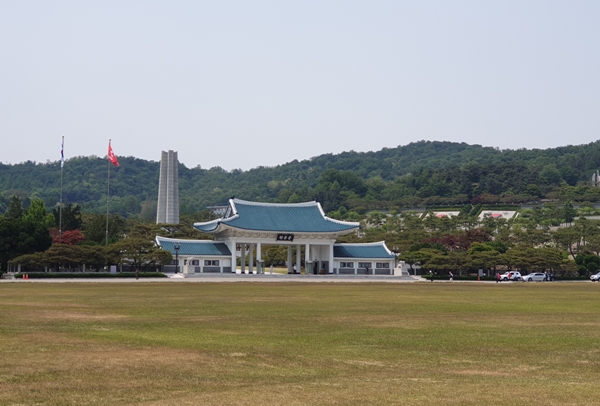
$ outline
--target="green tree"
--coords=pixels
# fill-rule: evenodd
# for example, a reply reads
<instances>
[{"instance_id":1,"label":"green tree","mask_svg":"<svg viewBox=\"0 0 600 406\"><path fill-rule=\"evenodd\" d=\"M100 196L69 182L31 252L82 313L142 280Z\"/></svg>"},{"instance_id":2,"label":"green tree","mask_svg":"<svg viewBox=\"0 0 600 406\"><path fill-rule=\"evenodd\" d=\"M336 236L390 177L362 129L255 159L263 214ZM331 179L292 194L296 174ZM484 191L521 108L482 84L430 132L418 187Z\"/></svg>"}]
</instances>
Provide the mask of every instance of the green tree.
<instances>
[{"instance_id":1,"label":"green tree","mask_svg":"<svg viewBox=\"0 0 600 406\"><path fill-rule=\"evenodd\" d=\"M542 271L554 271L559 270L563 261L563 256L559 249L548 247L541 247L536 249L531 253L531 257L534 261L533 265L535 270Z\"/></svg>"},{"instance_id":2,"label":"green tree","mask_svg":"<svg viewBox=\"0 0 600 406\"><path fill-rule=\"evenodd\" d=\"M507 251L502 257L506 266L507 266L509 270L513 270L517 269L519 270L523 270L527 269L530 264L530 259L528 249L528 247L523 246L515 246Z\"/></svg>"},{"instance_id":3,"label":"green tree","mask_svg":"<svg viewBox=\"0 0 600 406\"><path fill-rule=\"evenodd\" d=\"M561 174L555 165L546 165L543 169L540 175L543 180L548 184L553 184L558 185L562 179Z\"/></svg>"},{"instance_id":4,"label":"green tree","mask_svg":"<svg viewBox=\"0 0 600 406\"><path fill-rule=\"evenodd\" d=\"M575 209L574 209L571 201L567 201L564 205L563 209L564 215L564 222L568 224L570 224L573 222L574 218L577 214Z\"/></svg>"},{"instance_id":5,"label":"green tree","mask_svg":"<svg viewBox=\"0 0 600 406\"><path fill-rule=\"evenodd\" d=\"M13 196L11 199L7 209L5 213L5 217L9 219L21 219L23 215L23 211L22 204L21 200L16 196Z\"/></svg>"},{"instance_id":6,"label":"green tree","mask_svg":"<svg viewBox=\"0 0 600 406\"><path fill-rule=\"evenodd\" d=\"M32 199L29 207L23 216L24 220L35 224L39 224L47 228L52 227L54 223L54 217L50 214L48 214L43 199Z\"/></svg>"},{"instance_id":7,"label":"green tree","mask_svg":"<svg viewBox=\"0 0 600 406\"><path fill-rule=\"evenodd\" d=\"M14 218L3 216L0 219L0 272L6 272L8 262L12 259L22 255L44 251L51 246L52 240L45 223L35 222L33 218Z\"/></svg>"},{"instance_id":8,"label":"green tree","mask_svg":"<svg viewBox=\"0 0 600 406\"><path fill-rule=\"evenodd\" d=\"M109 252L120 258L119 263L129 264L135 269L140 269L147 267L151 267L162 264L169 264L172 260L172 256L170 252L161 249L155 246L153 242L142 238L125 238L113 244L108 247Z\"/></svg>"},{"instance_id":9,"label":"green tree","mask_svg":"<svg viewBox=\"0 0 600 406\"><path fill-rule=\"evenodd\" d=\"M106 215L89 214L84 217L82 229L87 241L98 244L105 244L107 235L106 220ZM109 216L108 227L108 240L109 244L117 241L123 237L125 222L121 216L117 215L113 215Z\"/></svg>"},{"instance_id":10,"label":"green tree","mask_svg":"<svg viewBox=\"0 0 600 406\"><path fill-rule=\"evenodd\" d=\"M264 246L262 253L262 257L265 263L265 266L270 266L271 264L275 265L287 262L287 248L284 246Z\"/></svg>"},{"instance_id":11,"label":"green tree","mask_svg":"<svg viewBox=\"0 0 600 406\"><path fill-rule=\"evenodd\" d=\"M29 267L45 268L46 266L55 271L68 270L75 269L80 270L84 264L88 270L97 270L103 267L106 262L107 256L106 248L102 246L88 246L59 244L55 244L45 251L32 254L22 255L11 260L10 264L18 264Z\"/></svg>"},{"instance_id":12,"label":"green tree","mask_svg":"<svg viewBox=\"0 0 600 406\"><path fill-rule=\"evenodd\" d=\"M469 264L470 269L474 270L483 269L487 271L495 269L501 262L501 255L498 251L492 250L488 250L484 251L480 251L470 252L468 256Z\"/></svg>"},{"instance_id":13,"label":"green tree","mask_svg":"<svg viewBox=\"0 0 600 406\"><path fill-rule=\"evenodd\" d=\"M588 237L587 240L586 248L596 254L597 256L600 255L600 234L595 234Z\"/></svg>"},{"instance_id":14,"label":"green tree","mask_svg":"<svg viewBox=\"0 0 600 406\"><path fill-rule=\"evenodd\" d=\"M81 206L70 203L62 207L62 220L61 217L61 213L60 208L57 207L52 210L55 221L55 226L59 227L62 221L62 230L72 230L81 229L82 223Z\"/></svg>"},{"instance_id":15,"label":"green tree","mask_svg":"<svg viewBox=\"0 0 600 406\"><path fill-rule=\"evenodd\" d=\"M411 273L415 274L415 272L413 266L419 264L421 259L424 258L419 253L415 252L407 251L409 252L405 252L398 257L399 260L403 261L407 264L409 265L410 271Z\"/></svg>"},{"instance_id":16,"label":"green tree","mask_svg":"<svg viewBox=\"0 0 600 406\"><path fill-rule=\"evenodd\" d=\"M581 235L576 228L572 227L565 227L563 228L558 228L552 235L552 237L555 242L557 246L566 251L574 258L579 247L581 239Z\"/></svg>"}]
</instances>

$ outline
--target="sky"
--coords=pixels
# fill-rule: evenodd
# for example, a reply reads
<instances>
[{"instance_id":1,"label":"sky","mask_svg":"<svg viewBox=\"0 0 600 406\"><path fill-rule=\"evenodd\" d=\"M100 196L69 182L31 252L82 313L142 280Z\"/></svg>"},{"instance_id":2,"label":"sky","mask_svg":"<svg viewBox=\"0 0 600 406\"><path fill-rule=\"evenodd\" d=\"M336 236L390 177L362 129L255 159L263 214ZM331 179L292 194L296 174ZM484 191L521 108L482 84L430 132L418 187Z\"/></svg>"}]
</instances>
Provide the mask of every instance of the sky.
<instances>
[{"instance_id":1,"label":"sky","mask_svg":"<svg viewBox=\"0 0 600 406\"><path fill-rule=\"evenodd\" d=\"M76 156L106 156L109 138L117 156L129 156L158 161L162 150L177 150L180 161L188 167L243 169L276 165L329 153L375 151L424 140L463 142L506 149L543 148L590 143L600 138L600 2L579 0L427 1L338 0L266 1L156 1L148 0L24 1L0 0L0 163L59 161L62 135L66 159Z\"/></svg>"}]
</instances>

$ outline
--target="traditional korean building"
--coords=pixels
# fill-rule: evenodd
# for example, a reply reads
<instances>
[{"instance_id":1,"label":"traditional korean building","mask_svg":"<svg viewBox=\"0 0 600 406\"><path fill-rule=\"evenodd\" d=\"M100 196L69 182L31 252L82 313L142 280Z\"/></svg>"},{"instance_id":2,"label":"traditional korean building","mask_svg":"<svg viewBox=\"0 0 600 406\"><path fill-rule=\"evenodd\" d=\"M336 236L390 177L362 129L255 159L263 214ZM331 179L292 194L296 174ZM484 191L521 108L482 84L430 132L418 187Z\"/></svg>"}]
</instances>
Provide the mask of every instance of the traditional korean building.
<instances>
[{"instance_id":1,"label":"traditional korean building","mask_svg":"<svg viewBox=\"0 0 600 406\"><path fill-rule=\"evenodd\" d=\"M287 246L287 270L290 274L294 266L293 259L295 251L295 266L299 273L303 261L307 273L320 274L360 274L391 275L395 266L395 255L389 251L384 242L361 244L336 244L338 236L356 232L360 223L335 220L327 217L318 202L309 202L293 204L284 204L251 202L238 199L230 199L224 214L221 218L212 221L194 224L195 229L214 235L214 241L173 239L161 237L156 238L156 244L178 256L182 271L187 274L198 273L223 273L236 272L236 262L238 257L243 259L241 263L241 273L264 273L263 247L269 245ZM248 269L246 270L246 258L248 258Z\"/></svg>"}]
</instances>

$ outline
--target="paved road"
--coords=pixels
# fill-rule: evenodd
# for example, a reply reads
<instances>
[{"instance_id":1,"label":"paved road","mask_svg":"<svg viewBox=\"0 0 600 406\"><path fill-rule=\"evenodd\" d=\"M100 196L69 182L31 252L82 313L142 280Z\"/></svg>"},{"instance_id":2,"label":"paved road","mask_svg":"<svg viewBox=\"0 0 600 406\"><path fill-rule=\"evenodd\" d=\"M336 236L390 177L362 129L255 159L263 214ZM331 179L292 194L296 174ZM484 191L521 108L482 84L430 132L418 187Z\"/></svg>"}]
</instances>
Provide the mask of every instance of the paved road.
<instances>
[{"instance_id":1,"label":"paved road","mask_svg":"<svg viewBox=\"0 0 600 406\"><path fill-rule=\"evenodd\" d=\"M19 279L8 280L0 278L0 283L142 283L206 283L225 282L296 283L429 283L476 283L495 284L495 281L478 281L474 280L462 281L437 280L431 282L418 276L379 276L315 275L297 275L275 274L254 275L227 274L223 275L197 275L185 277L177 276L166 278L141 278L137 280L133 278L84 278L36 279L23 280ZM594 283L587 280L579 281L535 282L530 282L527 284L542 283ZM527 282L512 282L501 282L497 285L507 285Z\"/></svg>"},{"instance_id":2,"label":"paved road","mask_svg":"<svg viewBox=\"0 0 600 406\"><path fill-rule=\"evenodd\" d=\"M131 283L148 282L177 283L230 282L259 282L263 283L270 282L303 283L329 283L333 282L356 283L368 283L372 282L383 283L410 283L426 281L420 277L404 276L367 276L309 275L285 275L277 274L271 275L267 274L261 275L245 275L235 274L233 275L209 275L185 277L153 278L141 278L137 280L133 278L74 278L46 279L12 280L0 279L0 283L89 283L93 282L100 283Z\"/></svg>"}]
</instances>

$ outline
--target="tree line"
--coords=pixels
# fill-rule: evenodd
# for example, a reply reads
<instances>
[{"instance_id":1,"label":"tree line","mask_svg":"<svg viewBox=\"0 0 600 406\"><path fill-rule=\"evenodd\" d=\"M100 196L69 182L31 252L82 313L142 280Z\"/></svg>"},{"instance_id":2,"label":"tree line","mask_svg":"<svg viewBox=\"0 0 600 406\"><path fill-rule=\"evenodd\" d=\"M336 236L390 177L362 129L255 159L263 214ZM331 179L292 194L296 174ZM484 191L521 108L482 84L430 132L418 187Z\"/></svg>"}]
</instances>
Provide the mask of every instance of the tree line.
<instances>
[{"instance_id":1,"label":"tree line","mask_svg":"<svg viewBox=\"0 0 600 406\"><path fill-rule=\"evenodd\" d=\"M517 204L548 199L561 201L592 202L600 201L600 189L589 184L592 173L600 166L600 142L579 146L571 146L541 150L503 150L462 143L420 141L395 148L385 148L380 151L361 153L351 151L338 154L326 154L303 161L295 161L273 167L259 167L247 171L237 170L227 171L219 167L207 169L179 165L180 201L182 213L196 213L208 206L225 204L230 197L267 202L293 202L305 200L318 200L327 212L337 211L342 207L346 210L398 209L412 207L439 205L488 204ZM119 157L121 165L111 171L110 211L126 218L155 219L158 188L159 163L130 157ZM18 196L27 208L31 199L42 199L48 207L56 207L60 194L60 161L45 163L26 162L14 165L0 164L0 212L5 211L13 195ZM69 158L64 167L63 199L65 203L79 204L87 213L106 213L107 195L106 159L91 156Z\"/></svg>"},{"instance_id":2,"label":"tree line","mask_svg":"<svg viewBox=\"0 0 600 406\"><path fill-rule=\"evenodd\" d=\"M156 247L153 240L158 234L173 237L198 238L203 236L189 226L156 225L133 218L127 219L117 214L108 216L99 214L82 212L81 206L70 203L61 210L55 208L49 214L42 199L32 199L28 208L24 209L19 197L13 196L5 213L0 216L0 273L6 272L9 265L22 266L31 271L62 271L79 270L97 271L106 270L109 265L123 264L134 269L142 270L153 269L172 262L171 254ZM195 219L190 217L186 222L191 224Z\"/></svg>"},{"instance_id":3,"label":"tree line","mask_svg":"<svg viewBox=\"0 0 600 406\"><path fill-rule=\"evenodd\" d=\"M62 215L58 208L60 162L41 164L30 162L14 165L0 165L0 230L0 264L3 270L14 261L33 267L67 268L80 267L84 260L90 269L103 269L109 263L127 263L134 267L153 266L171 260L155 249L153 240L156 235L197 238L202 235L191 227L194 222L212 218L205 206L225 204L231 196L249 200L288 203L317 200L332 218L364 222L363 235L343 237L342 241L385 241L399 251L406 262L437 270L549 269L566 274L583 274L593 269L598 223L587 219L594 211L593 206L582 202L600 202L600 188L591 186L588 179L600 164L600 143L540 150L501 150L462 143L436 142L418 142L401 147L366 153L347 152L335 155L329 154L270 168L261 167L246 171L179 167L182 224L177 226L155 225L159 163L130 157L120 157L121 166L112 170L109 226L106 234L106 161L97 157L77 157L67 160L64 169L64 203ZM521 212L516 219L486 219L479 223L476 218L483 206L500 205L515 207L520 203L539 202L542 198L556 203ZM439 219L435 216L418 214L406 208L440 206L460 208L460 216ZM267 253L274 262L286 260L274 249ZM577 210L573 209L574 202L581 204Z\"/></svg>"},{"instance_id":4,"label":"tree line","mask_svg":"<svg viewBox=\"0 0 600 406\"><path fill-rule=\"evenodd\" d=\"M600 221L594 218L600 216L600 212L591 206L576 208L569 202L564 205L549 205L521 211L514 218L496 218L489 216L479 217L483 205L464 205L456 216L437 217L433 211L419 213L411 211L397 213L393 211L389 213L372 212L362 220L364 236L351 235L340 238L342 242L383 241L399 255L399 259L405 261L413 270L418 266L422 270L446 274L451 271L456 274L477 272L480 268L490 275L500 271L518 270L527 273L534 271L548 271L564 277L585 276L597 271L600 263Z\"/></svg>"},{"instance_id":5,"label":"tree line","mask_svg":"<svg viewBox=\"0 0 600 406\"><path fill-rule=\"evenodd\" d=\"M480 217L484 204L467 204L457 209L458 215L438 217L434 211L371 211L363 214L340 209L332 213L334 218L349 219L362 222L360 232L339 238L339 242L368 242L383 241L413 269L430 270L440 273L452 272L458 275L483 269L489 274L502 270L537 271L549 271L562 276L583 276L597 271L600 263L600 212L590 204L577 207L568 202L562 205L551 204L541 207L519 211L517 216L510 218ZM48 213L42 199L33 199L26 210L16 195L11 200L5 213L0 216L0 263L4 272L8 265L20 265L30 270L44 270L63 271L76 270L101 271L111 264L124 264L135 269L151 269L173 262L171 254L157 248L153 242L157 235L175 238L198 239L213 239L209 236L192 228L193 222L210 220L213 216L209 210L182 216L181 224L175 225L158 224L137 218L125 218L117 214L108 217L108 235L106 229L106 215L86 212L79 205L67 204L61 212L55 209ZM285 263L287 252L283 247L265 247L263 255L267 265Z\"/></svg>"}]
</instances>

